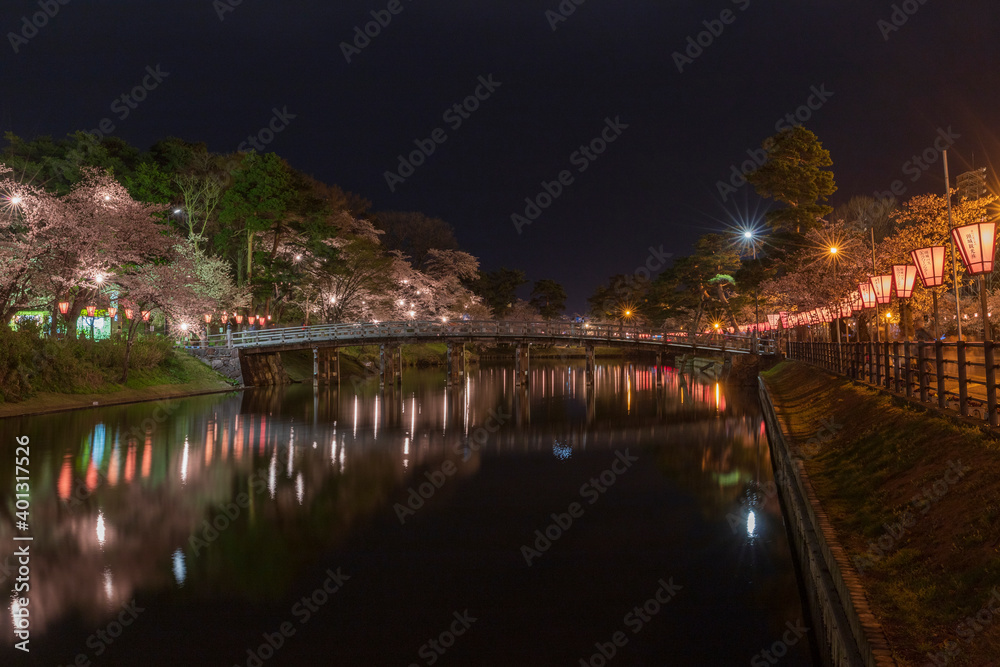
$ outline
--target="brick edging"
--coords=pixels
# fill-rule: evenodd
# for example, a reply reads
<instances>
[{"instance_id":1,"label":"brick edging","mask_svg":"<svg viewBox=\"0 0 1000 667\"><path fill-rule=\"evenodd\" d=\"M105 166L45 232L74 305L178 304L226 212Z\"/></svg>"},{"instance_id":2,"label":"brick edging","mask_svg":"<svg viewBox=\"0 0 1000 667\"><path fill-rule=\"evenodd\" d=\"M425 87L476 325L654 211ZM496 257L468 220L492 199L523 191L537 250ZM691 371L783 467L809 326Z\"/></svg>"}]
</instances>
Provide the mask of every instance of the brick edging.
<instances>
[{"instance_id":1,"label":"brick edging","mask_svg":"<svg viewBox=\"0 0 1000 667\"><path fill-rule=\"evenodd\" d=\"M837 539L831 523L821 505L801 460L794 457L786 439L783 422L777 414L765 381L759 378L759 390L762 409L767 426L767 432L778 473L776 481L783 492L783 498L790 511L788 518L795 538L803 543L793 545L799 555L810 598L820 607L826 647L834 665L863 665L867 667L889 667L897 665L881 625L872 613L860 578L849 561L847 554Z\"/></svg>"}]
</instances>

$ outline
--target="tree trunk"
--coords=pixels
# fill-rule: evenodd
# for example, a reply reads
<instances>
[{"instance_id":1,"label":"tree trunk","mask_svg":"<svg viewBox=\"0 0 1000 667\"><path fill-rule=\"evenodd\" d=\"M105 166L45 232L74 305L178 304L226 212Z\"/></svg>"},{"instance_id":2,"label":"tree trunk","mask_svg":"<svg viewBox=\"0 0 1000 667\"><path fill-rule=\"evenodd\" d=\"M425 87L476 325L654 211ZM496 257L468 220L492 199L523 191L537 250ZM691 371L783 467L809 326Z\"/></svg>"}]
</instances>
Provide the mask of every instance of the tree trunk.
<instances>
[{"instance_id":1,"label":"tree trunk","mask_svg":"<svg viewBox=\"0 0 1000 667\"><path fill-rule=\"evenodd\" d=\"M248 236L247 255L247 284L250 284L252 280L253 244L253 234L249 229L247 232Z\"/></svg>"},{"instance_id":2,"label":"tree trunk","mask_svg":"<svg viewBox=\"0 0 1000 667\"><path fill-rule=\"evenodd\" d=\"M123 365L123 371L120 382L123 386L127 381L130 361L130 356L135 337L135 331L137 327L137 323L134 319L128 330L126 338L126 346Z\"/></svg>"}]
</instances>

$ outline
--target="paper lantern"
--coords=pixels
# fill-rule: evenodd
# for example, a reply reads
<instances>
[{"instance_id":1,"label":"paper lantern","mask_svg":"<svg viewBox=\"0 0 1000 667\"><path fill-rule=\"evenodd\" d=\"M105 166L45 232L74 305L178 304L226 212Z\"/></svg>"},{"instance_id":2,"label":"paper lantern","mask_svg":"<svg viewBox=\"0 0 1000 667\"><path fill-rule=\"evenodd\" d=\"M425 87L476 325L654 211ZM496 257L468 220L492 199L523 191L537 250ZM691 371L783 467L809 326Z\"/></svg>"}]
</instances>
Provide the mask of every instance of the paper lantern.
<instances>
[{"instance_id":1,"label":"paper lantern","mask_svg":"<svg viewBox=\"0 0 1000 667\"><path fill-rule=\"evenodd\" d=\"M990 272L993 270L993 263L995 247L995 222L981 222L952 229L952 237L959 249L961 258L968 272L973 275Z\"/></svg>"},{"instance_id":2,"label":"paper lantern","mask_svg":"<svg viewBox=\"0 0 1000 667\"><path fill-rule=\"evenodd\" d=\"M893 284L897 298L908 298L912 296L917 270L916 266L912 265L893 265Z\"/></svg>"},{"instance_id":3,"label":"paper lantern","mask_svg":"<svg viewBox=\"0 0 1000 667\"><path fill-rule=\"evenodd\" d=\"M885 274L887 275L874 276L870 278L876 302L880 305L889 304L892 290L893 274Z\"/></svg>"},{"instance_id":4,"label":"paper lantern","mask_svg":"<svg viewBox=\"0 0 1000 667\"><path fill-rule=\"evenodd\" d=\"M944 280L944 272L945 246L932 246L911 251L911 255L924 287L933 287L942 285Z\"/></svg>"}]
</instances>

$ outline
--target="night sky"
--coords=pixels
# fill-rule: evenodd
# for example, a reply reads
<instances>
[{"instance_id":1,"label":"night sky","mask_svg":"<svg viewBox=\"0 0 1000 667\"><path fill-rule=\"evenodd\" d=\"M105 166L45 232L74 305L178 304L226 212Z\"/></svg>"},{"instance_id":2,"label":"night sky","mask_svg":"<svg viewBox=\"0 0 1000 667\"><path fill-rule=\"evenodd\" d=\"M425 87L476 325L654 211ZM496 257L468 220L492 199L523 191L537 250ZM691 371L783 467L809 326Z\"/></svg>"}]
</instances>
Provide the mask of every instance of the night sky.
<instances>
[{"instance_id":1,"label":"night sky","mask_svg":"<svg viewBox=\"0 0 1000 667\"><path fill-rule=\"evenodd\" d=\"M531 279L552 278L568 286L571 310L582 310L591 291L612 273L631 273L650 258L650 247L683 255L699 235L763 213L766 207L747 185L721 196L719 187L786 115L813 101L800 116L832 154L838 189L832 203L889 189L897 179L907 195L943 191L943 170L933 145L951 129L951 174L1000 160L1000 92L994 78L1000 59L1000 9L988 0L910 0L893 6L890 2L721 0L707 1L522 1L340 0L334 3L246 0L57 1L4 0L0 21L5 37L0 49L0 127L27 138L114 125L113 133L143 149L167 135L206 143L213 152L234 151L281 115L264 150L277 152L296 168L368 198L377 210L417 210L450 222L463 248L480 257L484 268L521 267ZM446 138L412 175L390 187L384 174L438 129ZM563 172L568 184L534 222L517 230L511 219ZM618 127L602 155L573 154L601 135L609 120ZM344 55L374 13L390 23ZM446 111L478 90L482 98L467 118ZM677 58L702 31L703 48L679 72ZM131 109L119 99L144 81L150 89ZM22 21L43 10L58 11L38 30ZM935 159L926 173L911 159L927 150ZM500 86L481 87L480 76Z\"/></svg>"}]
</instances>

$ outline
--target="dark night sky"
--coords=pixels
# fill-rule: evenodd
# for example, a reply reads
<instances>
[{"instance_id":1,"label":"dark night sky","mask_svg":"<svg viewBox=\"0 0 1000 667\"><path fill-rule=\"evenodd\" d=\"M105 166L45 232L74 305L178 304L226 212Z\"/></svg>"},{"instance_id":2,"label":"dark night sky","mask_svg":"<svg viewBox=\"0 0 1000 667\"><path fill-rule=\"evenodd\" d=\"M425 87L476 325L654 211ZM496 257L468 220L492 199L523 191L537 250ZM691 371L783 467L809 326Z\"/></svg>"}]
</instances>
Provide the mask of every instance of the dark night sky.
<instances>
[{"instance_id":1,"label":"dark night sky","mask_svg":"<svg viewBox=\"0 0 1000 667\"><path fill-rule=\"evenodd\" d=\"M0 49L0 127L25 137L97 128L102 118L111 118L117 135L144 149L166 135L206 142L213 151L230 151L269 123L275 107L296 115L267 147L299 169L370 199L377 210L418 210L451 222L463 247L478 256L487 270L504 265L525 269L530 279L552 278L568 286L572 309L581 309L594 287L612 273L630 273L647 260L650 246L684 254L699 234L725 229L724 222L764 208L748 186L723 202L715 185L774 129L777 120L805 103L815 85L833 93L806 123L832 154L839 190L832 203L886 189L898 178L910 194L944 190L940 159L919 179L904 163L933 145L939 127L960 135L950 153L952 174L999 159L1000 96L994 75L999 63L1000 10L988 0L908 0L915 13L885 40L877 21L891 19L891 2L843 0L585 1L553 32L545 14L560 2L400 0L403 10L348 64L339 46L389 0L320 2L244 0L220 20L213 0L71 0L15 53L9 33L22 31L22 17L40 11L37 0L5 0L0 18L5 40ZM440 126L448 137L413 175L391 193L382 174ZM575 181L519 236L509 218L567 168ZM583 174L570 161L571 153L598 136L607 117L618 117L629 126ZM679 72L671 56L728 8L735 18L703 53ZM490 75L502 85L455 131L441 114L475 90L478 77ZM109 107L157 65L170 74L123 121Z\"/></svg>"}]
</instances>

